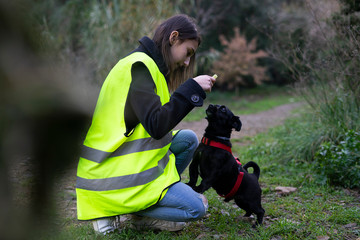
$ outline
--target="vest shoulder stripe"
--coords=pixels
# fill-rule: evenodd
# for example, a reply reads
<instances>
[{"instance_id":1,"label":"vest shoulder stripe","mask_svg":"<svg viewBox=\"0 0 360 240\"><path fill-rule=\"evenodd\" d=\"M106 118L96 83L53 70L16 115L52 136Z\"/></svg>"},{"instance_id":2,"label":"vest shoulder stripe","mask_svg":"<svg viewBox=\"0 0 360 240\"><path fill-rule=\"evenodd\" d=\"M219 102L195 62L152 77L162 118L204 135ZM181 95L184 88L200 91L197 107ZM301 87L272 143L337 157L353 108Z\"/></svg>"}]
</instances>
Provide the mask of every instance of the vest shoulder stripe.
<instances>
[{"instance_id":1,"label":"vest shoulder stripe","mask_svg":"<svg viewBox=\"0 0 360 240\"><path fill-rule=\"evenodd\" d=\"M76 188L81 189L95 191L107 191L128 188L146 184L156 179L163 173L165 168L169 161L169 157L170 151L159 161L157 166L146 170L142 172L134 174L116 177L107 178L101 179L88 179L77 177Z\"/></svg>"}]
</instances>

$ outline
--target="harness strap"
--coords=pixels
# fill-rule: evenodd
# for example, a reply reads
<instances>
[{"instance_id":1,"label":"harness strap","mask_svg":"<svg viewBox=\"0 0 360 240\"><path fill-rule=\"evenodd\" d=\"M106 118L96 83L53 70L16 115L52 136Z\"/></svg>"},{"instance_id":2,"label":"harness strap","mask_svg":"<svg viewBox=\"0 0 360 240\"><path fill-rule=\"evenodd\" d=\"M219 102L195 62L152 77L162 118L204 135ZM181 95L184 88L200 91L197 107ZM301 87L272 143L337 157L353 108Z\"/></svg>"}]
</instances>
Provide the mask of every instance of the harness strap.
<instances>
[{"instance_id":1,"label":"harness strap","mask_svg":"<svg viewBox=\"0 0 360 240\"><path fill-rule=\"evenodd\" d=\"M238 190L242 182L242 181L244 174L245 173L240 171L241 167L241 163L239 159L240 158L235 158L236 161L238 165L239 173L237 177L237 179L232 189L228 194L224 195L220 195L220 196L225 198L225 201L229 201L235 194ZM227 151L231 153L232 155L231 147L228 146L219 142L214 141L209 139L205 137L202 137L201 141L203 144L219 148Z\"/></svg>"},{"instance_id":2,"label":"harness strap","mask_svg":"<svg viewBox=\"0 0 360 240\"><path fill-rule=\"evenodd\" d=\"M243 176L244 176L244 172L239 172L236 182L231 191L226 195L219 195L225 198L225 201L230 200L235 194L239 188L242 182Z\"/></svg>"}]
</instances>

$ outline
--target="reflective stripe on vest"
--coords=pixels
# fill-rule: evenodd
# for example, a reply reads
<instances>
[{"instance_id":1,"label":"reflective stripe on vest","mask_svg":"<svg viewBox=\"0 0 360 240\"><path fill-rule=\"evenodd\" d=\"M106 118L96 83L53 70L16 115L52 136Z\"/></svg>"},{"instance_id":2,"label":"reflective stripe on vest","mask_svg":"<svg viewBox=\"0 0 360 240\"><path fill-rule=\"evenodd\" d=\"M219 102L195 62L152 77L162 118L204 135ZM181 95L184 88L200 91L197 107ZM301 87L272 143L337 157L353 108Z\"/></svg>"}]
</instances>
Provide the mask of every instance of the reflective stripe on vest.
<instances>
[{"instance_id":1,"label":"reflective stripe on vest","mask_svg":"<svg viewBox=\"0 0 360 240\"><path fill-rule=\"evenodd\" d=\"M158 166L151 168L139 173L123 176L109 178L99 179L88 179L77 177L77 182L76 187L82 189L96 191L106 191L126 188L133 187L146 184L154 180L162 174L165 167L168 163L169 159L169 154L167 154L158 162Z\"/></svg>"},{"instance_id":2,"label":"reflective stripe on vest","mask_svg":"<svg viewBox=\"0 0 360 240\"><path fill-rule=\"evenodd\" d=\"M83 146L82 150L81 157L94 162L100 163L106 159L106 158L120 156L136 152L144 151L161 148L166 146L167 145L171 142L171 137L170 135L166 135L167 139L169 139L165 142L165 146L164 144L151 138L138 139L130 142L126 142L119 147L118 149L113 152L107 152L99 150L85 146Z\"/></svg>"}]
</instances>

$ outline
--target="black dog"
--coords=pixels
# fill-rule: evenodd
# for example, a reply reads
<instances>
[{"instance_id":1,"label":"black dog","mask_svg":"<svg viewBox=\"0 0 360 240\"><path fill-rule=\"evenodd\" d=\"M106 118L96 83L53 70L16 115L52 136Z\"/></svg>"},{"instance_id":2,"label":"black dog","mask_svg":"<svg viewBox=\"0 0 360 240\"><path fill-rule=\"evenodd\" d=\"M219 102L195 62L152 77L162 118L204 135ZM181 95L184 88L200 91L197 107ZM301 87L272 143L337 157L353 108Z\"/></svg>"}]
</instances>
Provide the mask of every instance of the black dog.
<instances>
[{"instance_id":1,"label":"black dog","mask_svg":"<svg viewBox=\"0 0 360 240\"><path fill-rule=\"evenodd\" d=\"M265 212L261 205L261 189L258 181L260 174L260 167L255 163L250 161L242 167L239 161L232 156L230 138L232 130L240 131L242 125L239 117L234 115L226 106L213 105L209 105L206 112L208 124L201 142L194 154L193 160L189 168L190 180L188 185L192 187L196 192L203 193L211 187L215 189L218 194L224 197L226 202L234 199L236 204L242 209L246 211L245 217L249 217L254 212L257 217L256 225L262 224L263 217ZM200 185L196 186L197 181L199 173L202 181ZM253 174L248 173L247 170L251 166L254 170Z\"/></svg>"}]
</instances>

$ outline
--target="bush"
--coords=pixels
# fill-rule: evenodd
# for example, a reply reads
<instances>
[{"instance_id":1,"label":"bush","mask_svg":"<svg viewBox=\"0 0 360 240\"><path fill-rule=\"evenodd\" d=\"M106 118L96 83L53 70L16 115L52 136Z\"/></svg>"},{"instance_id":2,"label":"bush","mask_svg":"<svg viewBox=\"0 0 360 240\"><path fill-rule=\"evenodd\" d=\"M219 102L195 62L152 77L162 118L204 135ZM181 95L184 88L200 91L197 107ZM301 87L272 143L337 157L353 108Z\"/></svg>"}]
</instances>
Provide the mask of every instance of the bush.
<instances>
[{"instance_id":1,"label":"bush","mask_svg":"<svg viewBox=\"0 0 360 240\"><path fill-rule=\"evenodd\" d=\"M263 83L263 81L268 80L266 73L266 67L259 66L257 60L268 56L268 54L261 50L257 50L257 41L255 37L249 43L244 36L240 34L238 27L234 29L235 35L229 42L222 34L220 37L221 44L226 47L223 53L221 54L219 59L213 63L213 72L217 73L220 77L217 82L220 84L224 84L230 89L237 89L241 86L255 85L259 85Z\"/></svg>"},{"instance_id":2,"label":"bush","mask_svg":"<svg viewBox=\"0 0 360 240\"><path fill-rule=\"evenodd\" d=\"M324 135L319 137L317 143L328 142L336 142L341 134L350 129L355 131L359 131L360 121L360 84L359 80L360 76L358 69L360 62L359 54L360 50L360 43L357 37L358 31L355 26L345 26L334 19L332 15L328 13L324 14L322 10L326 9L333 13L340 12L342 6L336 7L333 6L332 1L307 2L308 17L307 22L302 31L304 33L300 39L296 38L289 38L289 45L278 45L276 57L283 62L291 71L296 82L298 92L306 101L311 107L313 114L313 121L320 123Z\"/></svg>"},{"instance_id":3,"label":"bush","mask_svg":"<svg viewBox=\"0 0 360 240\"><path fill-rule=\"evenodd\" d=\"M339 137L339 142L326 142L322 144L319 151L315 155L315 164L316 162L315 170L319 173L319 177L325 182L325 181L331 184L352 188L356 187L360 187L360 132L356 132L352 130L349 130Z\"/></svg>"},{"instance_id":4,"label":"bush","mask_svg":"<svg viewBox=\"0 0 360 240\"><path fill-rule=\"evenodd\" d=\"M296 117L288 119L281 125L269 130L265 135L268 136L265 143L258 140L257 137L254 139L255 145L251 147L252 152L252 157L263 155L280 165L286 166L290 164L307 164L313 161L314 156L322 142L330 139L325 135L325 131L319 123L312 120L312 115L303 111ZM265 137L260 136L260 139Z\"/></svg>"}]
</instances>

